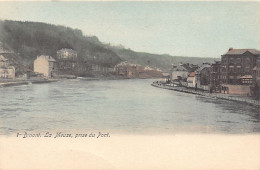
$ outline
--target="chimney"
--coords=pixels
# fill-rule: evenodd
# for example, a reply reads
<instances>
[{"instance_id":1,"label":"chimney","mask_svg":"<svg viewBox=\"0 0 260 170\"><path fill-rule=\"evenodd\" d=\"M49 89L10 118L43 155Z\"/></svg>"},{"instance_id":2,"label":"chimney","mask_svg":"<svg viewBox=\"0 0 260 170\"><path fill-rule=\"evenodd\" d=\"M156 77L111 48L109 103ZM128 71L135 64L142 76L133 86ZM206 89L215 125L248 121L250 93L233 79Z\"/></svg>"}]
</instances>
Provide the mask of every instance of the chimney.
<instances>
[{"instance_id":1,"label":"chimney","mask_svg":"<svg viewBox=\"0 0 260 170\"><path fill-rule=\"evenodd\" d=\"M228 51L234 50L233 49L231 46Z\"/></svg>"}]
</instances>

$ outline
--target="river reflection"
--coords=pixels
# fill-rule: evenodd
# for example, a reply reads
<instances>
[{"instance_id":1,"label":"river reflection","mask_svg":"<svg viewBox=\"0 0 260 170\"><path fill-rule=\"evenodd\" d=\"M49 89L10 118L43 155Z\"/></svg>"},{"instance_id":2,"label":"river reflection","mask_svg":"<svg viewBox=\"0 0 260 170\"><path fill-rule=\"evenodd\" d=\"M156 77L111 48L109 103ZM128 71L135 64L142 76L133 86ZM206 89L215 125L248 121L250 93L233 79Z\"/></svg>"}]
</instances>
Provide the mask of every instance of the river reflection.
<instances>
[{"instance_id":1,"label":"river reflection","mask_svg":"<svg viewBox=\"0 0 260 170\"><path fill-rule=\"evenodd\" d=\"M221 100L217 100L153 87L150 85L153 80L97 80L93 81L75 80L66 80L48 84L42 84L0 88L0 130L1 134L14 133L18 131L61 130L80 130L85 131L90 130L94 131L103 130L118 133L132 133L153 134L164 133L168 134L175 133L233 133L237 134L246 133L260 133L260 125L259 110L255 107L244 104Z\"/></svg>"}]
</instances>

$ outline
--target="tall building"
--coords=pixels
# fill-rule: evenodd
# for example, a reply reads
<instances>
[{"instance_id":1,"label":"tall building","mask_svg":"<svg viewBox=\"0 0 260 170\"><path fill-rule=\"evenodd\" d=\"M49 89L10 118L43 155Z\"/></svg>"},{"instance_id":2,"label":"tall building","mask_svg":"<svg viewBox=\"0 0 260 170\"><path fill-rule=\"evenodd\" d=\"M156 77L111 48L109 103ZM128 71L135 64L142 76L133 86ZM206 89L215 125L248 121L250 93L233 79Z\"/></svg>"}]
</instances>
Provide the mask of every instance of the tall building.
<instances>
[{"instance_id":1,"label":"tall building","mask_svg":"<svg viewBox=\"0 0 260 170\"><path fill-rule=\"evenodd\" d=\"M246 78L247 81L248 77L252 76L253 69L256 65L256 60L260 55L260 51L253 49L236 49L230 48L226 54L222 55L221 61L221 65L220 74L221 74L220 79L220 83L223 84L243 84L242 80Z\"/></svg>"},{"instance_id":2,"label":"tall building","mask_svg":"<svg viewBox=\"0 0 260 170\"><path fill-rule=\"evenodd\" d=\"M54 59L50 56L40 55L42 56L37 56L37 58L34 62L34 72L43 74L44 77L48 78L52 78L56 75L57 71L57 68L55 59Z\"/></svg>"},{"instance_id":3,"label":"tall building","mask_svg":"<svg viewBox=\"0 0 260 170\"><path fill-rule=\"evenodd\" d=\"M257 58L256 71L256 82L259 83L260 86L260 57Z\"/></svg>"},{"instance_id":4,"label":"tall building","mask_svg":"<svg viewBox=\"0 0 260 170\"><path fill-rule=\"evenodd\" d=\"M258 57L256 61L256 65L253 70L253 84L251 90L251 92L254 98L255 97L256 99L260 99L260 57Z\"/></svg>"},{"instance_id":5,"label":"tall building","mask_svg":"<svg viewBox=\"0 0 260 170\"><path fill-rule=\"evenodd\" d=\"M221 65L220 61L217 61L211 65L210 76L210 89L214 92L216 92L220 90L220 69Z\"/></svg>"}]
</instances>

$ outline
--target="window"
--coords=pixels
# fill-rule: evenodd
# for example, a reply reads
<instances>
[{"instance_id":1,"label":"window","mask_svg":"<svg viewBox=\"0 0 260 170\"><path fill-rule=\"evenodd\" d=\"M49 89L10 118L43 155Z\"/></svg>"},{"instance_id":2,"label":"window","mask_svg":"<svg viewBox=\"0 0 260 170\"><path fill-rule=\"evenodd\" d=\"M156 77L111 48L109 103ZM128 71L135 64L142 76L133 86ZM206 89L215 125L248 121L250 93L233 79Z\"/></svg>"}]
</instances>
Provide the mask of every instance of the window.
<instances>
[{"instance_id":1,"label":"window","mask_svg":"<svg viewBox=\"0 0 260 170\"><path fill-rule=\"evenodd\" d=\"M237 72L241 72L241 68L242 66L241 65L237 65L236 68L236 69Z\"/></svg>"},{"instance_id":2,"label":"window","mask_svg":"<svg viewBox=\"0 0 260 170\"><path fill-rule=\"evenodd\" d=\"M229 65L229 71L232 72L234 71L234 65Z\"/></svg>"},{"instance_id":3,"label":"window","mask_svg":"<svg viewBox=\"0 0 260 170\"><path fill-rule=\"evenodd\" d=\"M236 58L236 62L239 63L241 63L241 58Z\"/></svg>"},{"instance_id":4,"label":"window","mask_svg":"<svg viewBox=\"0 0 260 170\"><path fill-rule=\"evenodd\" d=\"M226 63L227 60L226 57L222 57L221 61L222 63Z\"/></svg>"},{"instance_id":5,"label":"window","mask_svg":"<svg viewBox=\"0 0 260 170\"><path fill-rule=\"evenodd\" d=\"M234 62L234 58L232 57L230 57L229 60L230 62Z\"/></svg>"},{"instance_id":6,"label":"window","mask_svg":"<svg viewBox=\"0 0 260 170\"><path fill-rule=\"evenodd\" d=\"M247 73L251 72L250 71L250 67L248 66L246 66L245 71Z\"/></svg>"},{"instance_id":7,"label":"window","mask_svg":"<svg viewBox=\"0 0 260 170\"><path fill-rule=\"evenodd\" d=\"M248 57L246 59L245 57L244 63L245 61L246 65L250 64L250 58Z\"/></svg>"}]
</instances>

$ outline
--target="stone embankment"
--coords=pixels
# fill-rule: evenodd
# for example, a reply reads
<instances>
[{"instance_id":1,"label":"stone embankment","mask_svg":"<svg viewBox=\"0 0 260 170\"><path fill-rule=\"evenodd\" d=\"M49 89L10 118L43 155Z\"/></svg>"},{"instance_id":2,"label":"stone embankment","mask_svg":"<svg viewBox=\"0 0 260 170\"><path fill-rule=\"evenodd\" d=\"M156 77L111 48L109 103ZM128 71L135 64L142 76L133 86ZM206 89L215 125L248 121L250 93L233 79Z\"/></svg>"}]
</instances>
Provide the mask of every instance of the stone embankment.
<instances>
[{"instance_id":1,"label":"stone embankment","mask_svg":"<svg viewBox=\"0 0 260 170\"><path fill-rule=\"evenodd\" d=\"M46 83L55 82L59 80L57 79L39 79L37 80L16 80L4 81L0 81L0 88L2 87L17 86L21 85L36 84Z\"/></svg>"},{"instance_id":2,"label":"stone embankment","mask_svg":"<svg viewBox=\"0 0 260 170\"><path fill-rule=\"evenodd\" d=\"M193 89L189 88L187 88L179 86L175 86L168 84L166 84L158 82L153 82L151 85L155 87L171 90L177 91L180 92L188 93L192 94L199 95L215 99L222 99L232 101L240 102L255 106L259 108L260 110L260 101L258 100L251 99L248 97L240 96L236 95L232 95L217 93L210 93L203 91Z\"/></svg>"}]
</instances>

